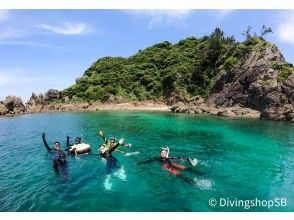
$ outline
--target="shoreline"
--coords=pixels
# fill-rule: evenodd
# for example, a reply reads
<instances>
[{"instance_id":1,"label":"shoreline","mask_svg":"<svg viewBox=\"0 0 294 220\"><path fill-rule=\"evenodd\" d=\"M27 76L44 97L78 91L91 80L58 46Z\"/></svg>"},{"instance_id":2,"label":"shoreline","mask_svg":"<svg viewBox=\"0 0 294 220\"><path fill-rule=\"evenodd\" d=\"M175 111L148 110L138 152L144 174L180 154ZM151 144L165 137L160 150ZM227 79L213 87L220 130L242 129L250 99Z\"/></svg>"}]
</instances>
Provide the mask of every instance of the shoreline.
<instances>
[{"instance_id":1,"label":"shoreline","mask_svg":"<svg viewBox=\"0 0 294 220\"><path fill-rule=\"evenodd\" d=\"M121 111L154 112L168 112L176 114L198 115L213 116L235 119L237 118L260 119L260 114L249 114L251 113L236 115L238 114L226 114L226 112L232 110L229 108L219 108L218 112L222 112L225 114L217 114L217 112L208 111L196 111L191 111L187 106L181 111L174 111L173 106L169 106L162 102L142 102L110 103L105 103L96 102L92 103L53 103L46 105L42 105L26 106L26 111L19 113L9 113L4 115L0 115L0 117L10 117L22 115L27 114L45 113L68 112L84 112L107 111ZM248 110L248 108L239 108L244 109Z\"/></svg>"},{"instance_id":2,"label":"shoreline","mask_svg":"<svg viewBox=\"0 0 294 220\"><path fill-rule=\"evenodd\" d=\"M171 112L170 107L167 105L163 103L143 102L137 102L133 103L128 102L124 103L58 103L41 106L42 105L37 105L32 107L28 107L26 112L24 114L40 113L61 112L84 112L107 111L139 111L162 112Z\"/></svg>"},{"instance_id":3,"label":"shoreline","mask_svg":"<svg viewBox=\"0 0 294 220\"><path fill-rule=\"evenodd\" d=\"M234 119L250 119L265 120L260 117L260 112L252 109L239 107L238 106L239 110L244 110L248 112L240 114L230 114L235 107L225 107L211 108L210 111L198 111L199 105L193 109L196 111L190 111L191 109L187 106L180 111L173 111L174 106L169 106L162 102L136 102L132 103L128 102L126 103L53 103L42 106L34 106L34 109L28 109L27 111L19 113L9 113L4 115L0 115L0 119L3 118L7 118L24 115L34 114L70 112L82 113L82 112L117 111L151 112L164 112L176 114L195 116L217 117L221 118ZM288 122L284 121L268 120L270 121L283 122Z\"/></svg>"},{"instance_id":4,"label":"shoreline","mask_svg":"<svg viewBox=\"0 0 294 220\"><path fill-rule=\"evenodd\" d=\"M140 101L116 103L114 102L70 102L40 103L36 102L23 104L22 103L21 108L16 108L3 114L2 115L0 111L0 117L9 117L18 116L26 114L46 113L67 112L84 112L107 111L126 111L149 112L167 112L177 114L197 115L212 116L222 117L230 119L242 118L255 119L262 119L260 111L254 110L249 108L237 106L227 107L217 107L209 104L204 101L201 97L196 96L188 102L182 103L183 102L178 102L172 105L168 105L162 101Z\"/></svg>"}]
</instances>

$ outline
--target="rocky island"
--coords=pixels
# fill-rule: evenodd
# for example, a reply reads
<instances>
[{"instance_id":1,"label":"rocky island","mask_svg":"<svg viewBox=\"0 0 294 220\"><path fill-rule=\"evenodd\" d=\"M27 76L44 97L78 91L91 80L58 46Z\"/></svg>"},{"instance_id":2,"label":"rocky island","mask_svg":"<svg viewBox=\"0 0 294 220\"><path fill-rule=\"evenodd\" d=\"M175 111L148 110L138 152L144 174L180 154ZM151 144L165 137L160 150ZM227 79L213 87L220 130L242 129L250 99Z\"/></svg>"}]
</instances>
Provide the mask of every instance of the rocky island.
<instances>
[{"instance_id":1,"label":"rocky island","mask_svg":"<svg viewBox=\"0 0 294 220\"><path fill-rule=\"evenodd\" d=\"M119 57L107 57L99 59L86 70L82 77L78 78L75 84L61 91L50 89L44 94L37 95L34 93L25 105L19 97L9 96L4 100L0 102L0 115L10 115L28 113L58 111L92 111L104 109L125 109L171 111L176 113L205 114L232 117L245 117L294 122L294 68L292 64L287 62L277 47L265 40L263 36L253 36L248 33L244 42L237 42L233 36L227 37L218 27L211 35L199 38L191 37L174 44L166 41L147 48L127 58Z\"/></svg>"}]
</instances>

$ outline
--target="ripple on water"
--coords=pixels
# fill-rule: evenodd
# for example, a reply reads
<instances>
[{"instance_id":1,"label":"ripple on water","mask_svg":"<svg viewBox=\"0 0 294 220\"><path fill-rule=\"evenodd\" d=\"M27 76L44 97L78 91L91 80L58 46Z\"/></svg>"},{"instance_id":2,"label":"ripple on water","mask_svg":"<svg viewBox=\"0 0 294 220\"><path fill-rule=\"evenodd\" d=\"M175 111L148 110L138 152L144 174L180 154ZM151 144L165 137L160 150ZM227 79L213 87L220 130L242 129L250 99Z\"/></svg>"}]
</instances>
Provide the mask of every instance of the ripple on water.
<instances>
[{"instance_id":1,"label":"ripple on water","mask_svg":"<svg viewBox=\"0 0 294 220\"><path fill-rule=\"evenodd\" d=\"M213 181L208 179L204 179L194 178L194 185L203 190L208 190L212 189L213 185Z\"/></svg>"}]
</instances>

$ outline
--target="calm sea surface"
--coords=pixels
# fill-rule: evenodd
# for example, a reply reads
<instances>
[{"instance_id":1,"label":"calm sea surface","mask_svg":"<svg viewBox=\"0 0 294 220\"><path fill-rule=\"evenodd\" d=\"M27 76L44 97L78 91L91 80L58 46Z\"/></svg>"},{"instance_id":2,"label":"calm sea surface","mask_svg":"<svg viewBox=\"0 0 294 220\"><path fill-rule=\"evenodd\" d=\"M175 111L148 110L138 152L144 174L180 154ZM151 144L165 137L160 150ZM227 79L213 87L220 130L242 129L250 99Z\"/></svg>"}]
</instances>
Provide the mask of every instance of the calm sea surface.
<instances>
[{"instance_id":1,"label":"calm sea surface","mask_svg":"<svg viewBox=\"0 0 294 220\"><path fill-rule=\"evenodd\" d=\"M0 119L0 211L294 211L294 124L246 119L231 119L203 116L194 116L166 113L120 112L111 112L33 114ZM96 155L69 156L67 165L59 174L54 170L48 154L42 143L41 133L46 132L47 141L51 145L55 140L59 140L65 150L66 134L73 138L80 136L83 142L91 145L93 153L97 154L98 146L102 143L97 134L98 130L103 130L106 136L124 137L127 143L132 143L132 149L119 148L130 154L112 153L118 162L118 168L110 174L106 172L105 161ZM197 158L200 163L190 171L184 171L183 176L193 182L190 184L162 169L158 162L140 165L137 162L158 156L162 146L170 146L170 156L185 156ZM250 200L263 202L264 207L246 207L239 200L246 202ZM285 198L288 204L279 206L275 202L273 207L269 207L275 198ZM215 208L208 203L214 198L217 203ZM178 163L191 167L185 160Z\"/></svg>"}]
</instances>

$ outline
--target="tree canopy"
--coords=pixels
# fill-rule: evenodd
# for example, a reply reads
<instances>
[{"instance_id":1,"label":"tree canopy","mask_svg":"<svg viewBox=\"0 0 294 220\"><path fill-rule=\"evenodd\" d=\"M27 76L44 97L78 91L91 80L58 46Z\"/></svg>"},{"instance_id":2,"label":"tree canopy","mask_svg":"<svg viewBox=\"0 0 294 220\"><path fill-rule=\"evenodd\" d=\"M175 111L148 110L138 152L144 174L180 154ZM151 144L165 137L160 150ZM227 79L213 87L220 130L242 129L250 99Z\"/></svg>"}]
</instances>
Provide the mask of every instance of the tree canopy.
<instances>
[{"instance_id":1,"label":"tree canopy","mask_svg":"<svg viewBox=\"0 0 294 220\"><path fill-rule=\"evenodd\" d=\"M210 93L216 76L222 71L228 71L236 66L241 59L254 48L254 45L266 42L262 37L250 36L243 42L237 42L233 36L226 37L221 29L217 28L208 36L204 36L200 38L190 37L175 44L165 41L147 48L127 58L119 57L105 57L97 60L90 68L86 70L83 76L77 79L75 84L63 91L64 94L75 100L84 100L89 101L104 100L108 95L120 96L130 100L163 100L168 97L173 93L179 94L183 96L206 95ZM263 33L270 31L266 29Z\"/></svg>"}]
</instances>

